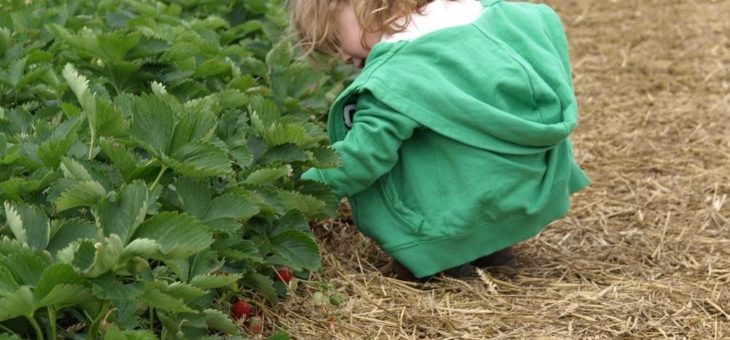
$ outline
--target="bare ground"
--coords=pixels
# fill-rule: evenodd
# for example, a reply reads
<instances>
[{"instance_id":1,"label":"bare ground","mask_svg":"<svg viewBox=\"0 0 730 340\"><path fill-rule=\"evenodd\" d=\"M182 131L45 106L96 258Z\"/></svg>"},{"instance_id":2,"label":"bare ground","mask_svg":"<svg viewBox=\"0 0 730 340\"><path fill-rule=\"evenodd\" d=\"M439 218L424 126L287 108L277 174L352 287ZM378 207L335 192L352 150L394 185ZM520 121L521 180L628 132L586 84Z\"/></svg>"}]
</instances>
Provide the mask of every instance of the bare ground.
<instances>
[{"instance_id":1,"label":"bare ground","mask_svg":"<svg viewBox=\"0 0 730 340\"><path fill-rule=\"evenodd\" d=\"M516 270L487 272L479 279L464 280L442 279L419 285L383 277L374 268L384 261L384 255L345 218L321 223L317 230L325 259L325 270L301 286L287 302L265 312L268 321L279 325L297 339L520 339L647 338L730 339L730 201L730 80L730 0L552 0L547 2L561 14L571 42L574 77L581 108L581 123L573 138L578 159L594 182L588 189L574 196L571 214L547 228L541 235L516 247L520 263ZM328 302L326 298L336 292L347 297L338 307Z\"/></svg>"}]
</instances>

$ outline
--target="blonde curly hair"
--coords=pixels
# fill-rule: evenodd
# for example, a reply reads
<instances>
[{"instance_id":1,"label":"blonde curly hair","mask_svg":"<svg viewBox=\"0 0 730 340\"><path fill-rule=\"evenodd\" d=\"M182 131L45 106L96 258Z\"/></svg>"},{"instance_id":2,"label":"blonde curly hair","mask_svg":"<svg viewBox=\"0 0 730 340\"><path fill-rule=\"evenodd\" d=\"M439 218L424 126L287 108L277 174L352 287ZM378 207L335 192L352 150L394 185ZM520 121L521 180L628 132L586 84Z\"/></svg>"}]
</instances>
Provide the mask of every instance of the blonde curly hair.
<instances>
[{"instance_id":1,"label":"blonde curly hair","mask_svg":"<svg viewBox=\"0 0 730 340\"><path fill-rule=\"evenodd\" d=\"M292 25L299 39L299 44L306 55L316 52L328 55L337 55L340 51L340 44L336 24L337 13L349 3L353 6L358 21L366 33L381 32L386 35L391 35L402 31L408 26L412 13L420 13L424 6L434 0L291 0L292 10Z\"/></svg>"}]
</instances>

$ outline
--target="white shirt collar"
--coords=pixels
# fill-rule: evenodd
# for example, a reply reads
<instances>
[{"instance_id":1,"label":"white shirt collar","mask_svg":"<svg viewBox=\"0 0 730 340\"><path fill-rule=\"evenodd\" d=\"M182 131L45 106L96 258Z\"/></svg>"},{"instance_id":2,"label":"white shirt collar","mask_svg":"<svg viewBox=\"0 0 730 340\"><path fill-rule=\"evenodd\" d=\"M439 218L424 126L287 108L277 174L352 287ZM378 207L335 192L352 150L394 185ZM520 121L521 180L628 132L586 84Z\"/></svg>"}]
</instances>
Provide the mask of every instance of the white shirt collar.
<instances>
[{"instance_id":1,"label":"white shirt collar","mask_svg":"<svg viewBox=\"0 0 730 340\"><path fill-rule=\"evenodd\" d=\"M404 31L388 36L384 36L381 41L386 42L395 42L405 40L412 40L432 32L442 29L469 24L475 21L481 15L483 8L479 1L469 0L447 1L449 0L434 0L425 7L421 14L414 14L408 26Z\"/></svg>"}]
</instances>

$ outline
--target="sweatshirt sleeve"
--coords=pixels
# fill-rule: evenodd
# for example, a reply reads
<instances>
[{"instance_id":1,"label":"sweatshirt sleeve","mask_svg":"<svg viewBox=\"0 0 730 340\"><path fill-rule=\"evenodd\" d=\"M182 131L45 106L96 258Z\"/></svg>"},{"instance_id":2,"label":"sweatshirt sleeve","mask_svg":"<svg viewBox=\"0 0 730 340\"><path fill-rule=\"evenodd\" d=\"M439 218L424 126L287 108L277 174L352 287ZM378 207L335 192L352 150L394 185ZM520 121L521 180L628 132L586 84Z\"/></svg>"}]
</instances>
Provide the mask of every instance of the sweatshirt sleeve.
<instances>
[{"instance_id":1,"label":"sweatshirt sleeve","mask_svg":"<svg viewBox=\"0 0 730 340\"><path fill-rule=\"evenodd\" d=\"M365 92L358 98L356 111L351 129L343 140L335 143L331 146L341 158L341 165L335 168L323 169L311 168L302 175L302 179L314 180L330 185L339 196L349 196L357 193L367 188L383 175L391 170L398 159L398 151L403 141L411 137L414 130L420 126L416 121L393 109L375 98L370 92Z\"/></svg>"},{"instance_id":2,"label":"sweatshirt sleeve","mask_svg":"<svg viewBox=\"0 0 730 340\"><path fill-rule=\"evenodd\" d=\"M570 59L569 46L566 34L559 15L548 5L542 4L540 6L543 11L542 13L546 24L548 33L558 52L569 82L570 86L573 87L572 73Z\"/></svg>"}]
</instances>

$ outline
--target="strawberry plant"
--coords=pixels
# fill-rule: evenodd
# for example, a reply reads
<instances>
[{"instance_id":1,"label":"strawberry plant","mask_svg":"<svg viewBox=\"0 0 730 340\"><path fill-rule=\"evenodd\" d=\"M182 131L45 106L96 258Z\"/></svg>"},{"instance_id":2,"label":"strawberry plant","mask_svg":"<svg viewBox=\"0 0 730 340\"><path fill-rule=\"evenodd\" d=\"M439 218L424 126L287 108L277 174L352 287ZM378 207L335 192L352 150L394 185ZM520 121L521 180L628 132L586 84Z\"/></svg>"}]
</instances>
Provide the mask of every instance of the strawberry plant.
<instances>
[{"instance_id":1,"label":"strawberry plant","mask_svg":"<svg viewBox=\"0 0 730 340\"><path fill-rule=\"evenodd\" d=\"M283 1L171 1L137 0L68 1L28 1L0 1L0 251L0 330L19 337L52 338L82 336L86 338L191 338L247 333L229 317L227 301L243 292L263 295L271 304L279 300L273 277L285 277L271 269L285 267L297 272L315 271L321 266L318 248L306 220L335 214L338 199L325 185L297 180L301 172L310 166L327 167L338 161L332 151L322 146L327 139L319 118L348 75L338 70L328 77L293 56L293 48L282 32L287 24Z\"/></svg>"}]
</instances>

